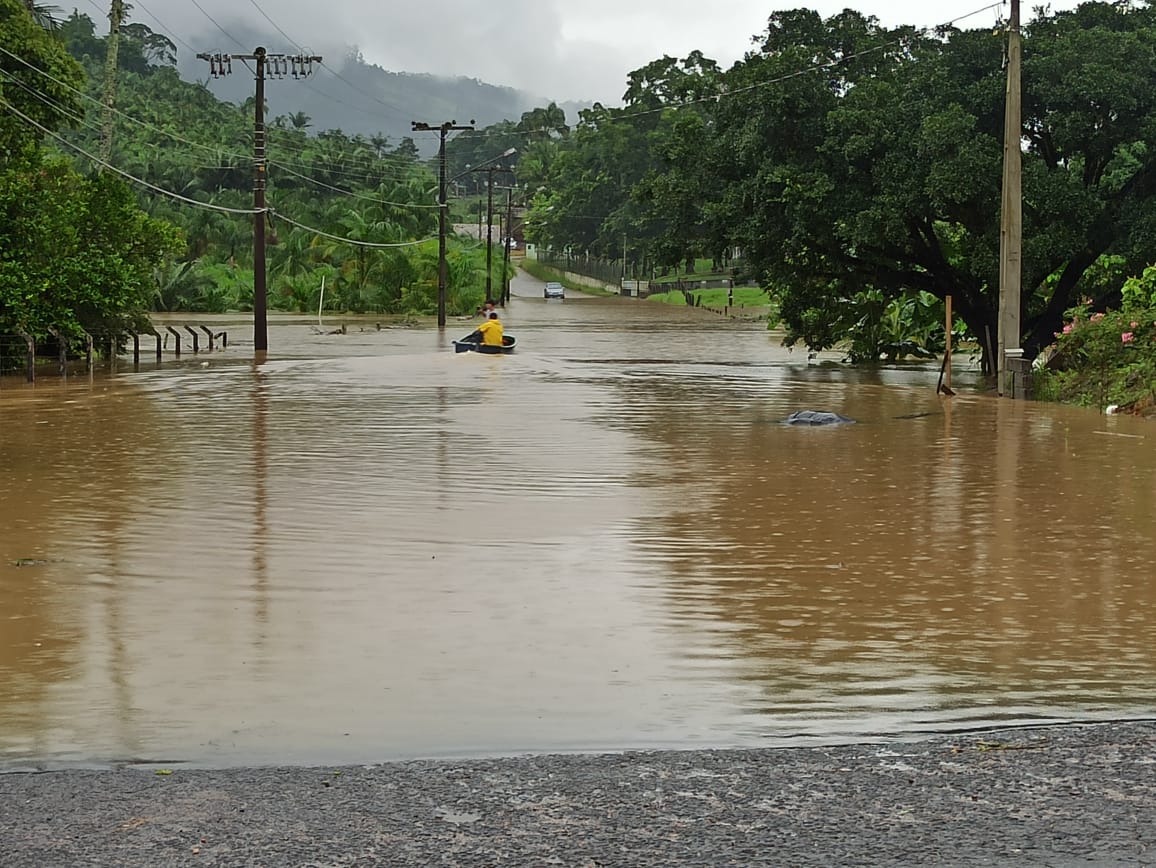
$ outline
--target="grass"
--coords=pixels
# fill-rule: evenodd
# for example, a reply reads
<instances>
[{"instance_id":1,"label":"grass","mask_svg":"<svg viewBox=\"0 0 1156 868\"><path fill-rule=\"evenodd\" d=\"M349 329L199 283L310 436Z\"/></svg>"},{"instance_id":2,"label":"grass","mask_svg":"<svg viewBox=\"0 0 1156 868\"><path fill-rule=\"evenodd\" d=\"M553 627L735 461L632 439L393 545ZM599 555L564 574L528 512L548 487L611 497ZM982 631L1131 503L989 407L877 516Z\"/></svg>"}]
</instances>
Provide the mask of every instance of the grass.
<instances>
[{"instance_id":1,"label":"grass","mask_svg":"<svg viewBox=\"0 0 1156 868\"><path fill-rule=\"evenodd\" d=\"M728 279L734 276L730 270L714 271L714 261L710 259L695 259L695 273L688 272L683 269L675 269L674 273L660 277L653 278L650 283L671 283L681 280L693 281L698 280L711 280Z\"/></svg>"},{"instance_id":2,"label":"grass","mask_svg":"<svg viewBox=\"0 0 1156 868\"><path fill-rule=\"evenodd\" d=\"M571 280L559 271L528 257L521 262L521 268L533 277L542 281L553 281L562 283L566 289L593 295L613 296L618 293L599 287L591 286Z\"/></svg>"},{"instance_id":3,"label":"grass","mask_svg":"<svg viewBox=\"0 0 1156 868\"><path fill-rule=\"evenodd\" d=\"M772 306L772 300L765 291L757 287L736 287L733 291L733 307L751 307L766 308ZM727 307L728 301L728 290L724 288L690 290L691 296L699 300L699 305L715 308ZM686 300L683 291L672 291L661 293L652 293L646 300L677 305L686 305Z\"/></svg>"}]
</instances>

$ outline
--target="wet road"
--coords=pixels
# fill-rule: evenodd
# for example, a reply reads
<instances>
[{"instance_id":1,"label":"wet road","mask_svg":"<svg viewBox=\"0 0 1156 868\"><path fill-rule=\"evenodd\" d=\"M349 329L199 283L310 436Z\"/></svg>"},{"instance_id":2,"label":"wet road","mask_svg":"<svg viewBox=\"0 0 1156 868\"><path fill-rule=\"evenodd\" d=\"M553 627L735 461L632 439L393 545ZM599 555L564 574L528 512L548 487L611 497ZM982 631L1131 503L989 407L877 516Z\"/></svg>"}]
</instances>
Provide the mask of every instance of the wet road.
<instances>
[{"instance_id":1,"label":"wet road","mask_svg":"<svg viewBox=\"0 0 1156 868\"><path fill-rule=\"evenodd\" d=\"M230 324L231 349L99 378L0 383L0 767L158 761L210 765L357 762L391 758L638 747L741 746L852 740L1004 723L1151 716L1156 708L1156 587L1156 458L1149 424L1082 410L994 400L963 389L954 400L936 398L934 367L856 371L784 350L763 325L614 297L542 301L538 282L520 277L505 322L520 348L508 358L453 354L449 341L473 327L390 329L348 318L346 335L317 334L307 320L273 320L270 359L256 366L242 325ZM797 430L777 421L801 408L829 409L860 420L851 427Z\"/></svg>"}]
</instances>

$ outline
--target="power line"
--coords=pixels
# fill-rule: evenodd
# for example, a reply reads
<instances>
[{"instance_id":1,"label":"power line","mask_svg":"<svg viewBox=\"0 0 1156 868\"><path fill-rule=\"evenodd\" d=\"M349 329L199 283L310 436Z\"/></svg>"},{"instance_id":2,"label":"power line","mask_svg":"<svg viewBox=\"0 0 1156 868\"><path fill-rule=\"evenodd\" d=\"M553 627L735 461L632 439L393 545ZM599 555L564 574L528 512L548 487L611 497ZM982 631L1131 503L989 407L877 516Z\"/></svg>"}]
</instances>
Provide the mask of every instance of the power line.
<instances>
[{"instance_id":1,"label":"power line","mask_svg":"<svg viewBox=\"0 0 1156 868\"><path fill-rule=\"evenodd\" d=\"M317 235L351 245L369 248L401 248L414 246L437 240L437 236L431 236L423 239L407 242L389 243L364 242L335 235L295 221L285 216L274 208L270 208L270 213L278 219L292 226Z\"/></svg>"},{"instance_id":2,"label":"power line","mask_svg":"<svg viewBox=\"0 0 1156 868\"><path fill-rule=\"evenodd\" d=\"M408 112L395 105L391 104L368 92L363 90L355 85L327 64L321 62L321 67L327 72L342 81L352 89L368 97L389 110L399 117L403 117L408 116Z\"/></svg>"},{"instance_id":3,"label":"power line","mask_svg":"<svg viewBox=\"0 0 1156 868\"><path fill-rule=\"evenodd\" d=\"M231 41L244 51L245 47L235 37L221 26L200 4L197 0L190 0L197 9L201 11L204 16L223 34Z\"/></svg>"},{"instance_id":4,"label":"power line","mask_svg":"<svg viewBox=\"0 0 1156 868\"><path fill-rule=\"evenodd\" d=\"M267 15L262 7L254 0L249 0L252 6L264 17L266 21L276 29L280 35L297 48L300 53L305 53L299 43L293 39L283 30Z\"/></svg>"},{"instance_id":5,"label":"power line","mask_svg":"<svg viewBox=\"0 0 1156 868\"><path fill-rule=\"evenodd\" d=\"M355 198L396 207L422 209L435 209L441 207L437 204L405 203L395 202L354 192L333 186L301 174L270 160L269 165L277 167L287 174L322 188Z\"/></svg>"},{"instance_id":6,"label":"power line","mask_svg":"<svg viewBox=\"0 0 1156 868\"><path fill-rule=\"evenodd\" d=\"M264 213L265 209L237 209L214 205L186 197L152 184L100 159L82 148L69 142L59 135L28 116L4 99L0 97L0 104L27 123L54 139L64 146L81 154L96 164L108 169L141 186L160 194L204 209L227 213L252 215Z\"/></svg>"},{"instance_id":7,"label":"power line","mask_svg":"<svg viewBox=\"0 0 1156 868\"><path fill-rule=\"evenodd\" d=\"M296 221L274 208L266 207L260 210L252 209L238 209L215 205L188 198L156 186L130 174L109 163L104 162L84 149L69 142L23 113L0 97L0 104L30 125L53 138L66 147L81 154L94 162L143 187L161 195L207 210L232 214L251 215L266 213L274 215L283 222L313 234L351 245L372 248L401 248L419 245L437 240L437 235L409 242L387 243L364 242L339 236Z\"/></svg>"},{"instance_id":8,"label":"power line","mask_svg":"<svg viewBox=\"0 0 1156 868\"><path fill-rule=\"evenodd\" d=\"M714 102L733 95L777 84L814 72L829 69L847 62L903 43L903 39L894 39L858 52L820 63L774 78L731 90L725 90L705 96L677 102L666 103L658 108L632 111L609 109L608 112L619 112L609 116L611 120L627 120L708 102ZM933 27L918 29L917 33L924 34L951 27L959 22L1004 5L1004 0L999 0ZM495 131L483 130L476 133L474 137L509 136L511 131ZM550 133L549 129L516 132L523 134L530 134L535 132Z\"/></svg>"},{"instance_id":9,"label":"power line","mask_svg":"<svg viewBox=\"0 0 1156 868\"><path fill-rule=\"evenodd\" d=\"M440 142L438 155L439 171L439 222L438 291L437 295L438 321L439 328L444 328L446 324L446 295L448 279L446 255L447 215L447 182L445 146L448 134L453 131L474 130L473 121L465 125L458 125L454 119L435 126L425 122L411 121L413 131L438 131Z\"/></svg>"},{"instance_id":10,"label":"power line","mask_svg":"<svg viewBox=\"0 0 1156 868\"><path fill-rule=\"evenodd\" d=\"M409 242L387 243L365 242L339 236L294 220L276 209L269 207L259 209L238 209L215 205L186 197L152 184L100 159L86 150L66 140L53 131L37 122L1 98L0 104L30 125L56 140L60 144L88 158L93 162L149 190L175 200L207 210L231 214L252 215L266 213L275 215L279 220L309 233L354 246L370 248L401 248L415 246L437 240L437 235ZM18 80L10 79L20 84Z\"/></svg>"},{"instance_id":11,"label":"power line","mask_svg":"<svg viewBox=\"0 0 1156 868\"><path fill-rule=\"evenodd\" d=\"M275 77L283 77L292 67L292 77L296 79L310 74L313 62L322 60L320 56L269 54L261 46L251 54L237 55L243 61L252 60L256 63L254 107L254 180L253 189L255 217L253 225L254 299L253 306L254 328L254 349L259 354L268 350L267 305L267 277L265 239L267 166L266 161L266 134L264 118L265 86L267 70ZM197 57L209 62L211 74L216 77L231 73L230 55L199 53Z\"/></svg>"},{"instance_id":12,"label":"power line","mask_svg":"<svg viewBox=\"0 0 1156 868\"><path fill-rule=\"evenodd\" d=\"M148 14L165 33L187 49L194 55L196 54L196 49L186 42L170 28L169 28L142 3L138 0L134 0L134 5L138 7ZM95 5L94 0L89 0Z\"/></svg>"},{"instance_id":13,"label":"power line","mask_svg":"<svg viewBox=\"0 0 1156 868\"><path fill-rule=\"evenodd\" d=\"M252 156L223 148L219 145L210 145L185 138L173 132L133 116L114 107L112 112L128 121L166 138L210 153L215 157L232 157L248 162ZM370 176L375 174L383 178L405 179L411 174L401 171L401 163L395 168L384 158L378 158L387 169L370 162L351 157L348 162L352 165L363 167L363 172L355 173L333 168L325 168L326 173L361 179L368 184ZM63 88L94 104L101 105L100 100L70 85L0 46L0 52L20 62L30 69ZM96 129L87 119L83 120L59 104L51 97L14 78L14 82L43 101L57 108L72 119L78 125ZM285 164L298 166L307 169L315 169L314 164L286 159ZM157 143L145 142L158 150L164 146ZM284 148L294 154L296 145ZM299 157L306 145L295 151ZM437 206L415 205L415 207L433 207ZM337 155L342 156L347 152L341 151ZM324 158L331 159L327 153Z\"/></svg>"}]
</instances>

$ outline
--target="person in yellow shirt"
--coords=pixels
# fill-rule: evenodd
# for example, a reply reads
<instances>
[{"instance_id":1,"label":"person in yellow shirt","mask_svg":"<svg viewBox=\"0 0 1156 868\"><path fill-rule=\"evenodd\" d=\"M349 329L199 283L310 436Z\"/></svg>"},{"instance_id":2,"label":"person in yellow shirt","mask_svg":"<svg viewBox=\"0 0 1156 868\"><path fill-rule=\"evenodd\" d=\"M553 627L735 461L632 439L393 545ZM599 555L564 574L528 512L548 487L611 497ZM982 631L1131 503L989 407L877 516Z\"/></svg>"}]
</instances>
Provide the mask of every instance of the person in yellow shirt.
<instances>
[{"instance_id":1,"label":"person in yellow shirt","mask_svg":"<svg viewBox=\"0 0 1156 868\"><path fill-rule=\"evenodd\" d=\"M485 346L492 346L501 347L503 344L503 328L496 311L489 312L489 318L478 327L477 331L481 336L481 343Z\"/></svg>"}]
</instances>

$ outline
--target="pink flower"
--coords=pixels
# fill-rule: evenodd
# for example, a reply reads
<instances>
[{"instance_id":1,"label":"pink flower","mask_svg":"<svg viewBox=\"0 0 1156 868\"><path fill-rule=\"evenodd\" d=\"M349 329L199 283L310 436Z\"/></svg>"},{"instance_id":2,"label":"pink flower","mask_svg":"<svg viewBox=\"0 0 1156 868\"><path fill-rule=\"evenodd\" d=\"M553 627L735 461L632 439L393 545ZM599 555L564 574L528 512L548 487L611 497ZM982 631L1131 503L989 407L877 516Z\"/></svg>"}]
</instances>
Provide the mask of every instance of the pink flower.
<instances>
[{"instance_id":1,"label":"pink flower","mask_svg":"<svg viewBox=\"0 0 1156 868\"><path fill-rule=\"evenodd\" d=\"M1123 332L1121 336L1122 343L1129 343L1133 341L1134 336L1132 332Z\"/></svg>"},{"instance_id":2,"label":"pink flower","mask_svg":"<svg viewBox=\"0 0 1156 868\"><path fill-rule=\"evenodd\" d=\"M1101 321L1104 317L1104 313L1098 312L1099 313L1092 314L1089 321L1096 322Z\"/></svg>"},{"instance_id":3,"label":"pink flower","mask_svg":"<svg viewBox=\"0 0 1156 868\"><path fill-rule=\"evenodd\" d=\"M1071 323L1063 325L1063 334L1067 335L1073 331L1074 325Z\"/></svg>"},{"instance_id":4,"label":"pink flower","mask_svg":"<svg viewBox=\"0 0 1156 868\"><path fill-rule=\"evenodd\" d=\"M1130 323L1130 327L1134 329L1138 327L1138 322L1134 321Z\"/></svg>"}]
</instances>

